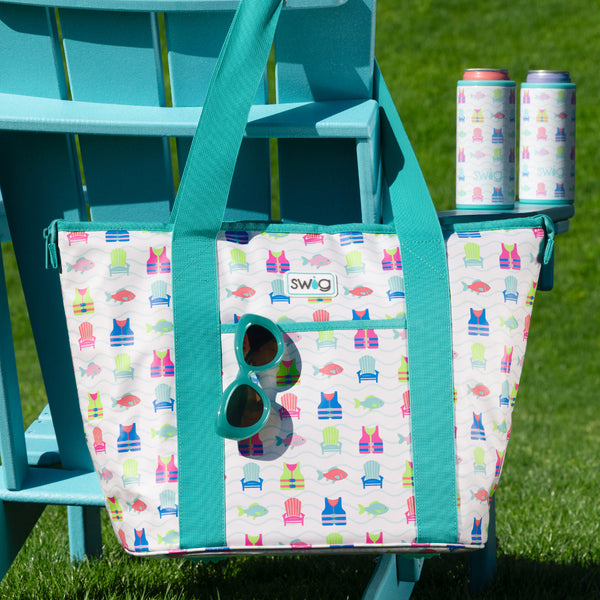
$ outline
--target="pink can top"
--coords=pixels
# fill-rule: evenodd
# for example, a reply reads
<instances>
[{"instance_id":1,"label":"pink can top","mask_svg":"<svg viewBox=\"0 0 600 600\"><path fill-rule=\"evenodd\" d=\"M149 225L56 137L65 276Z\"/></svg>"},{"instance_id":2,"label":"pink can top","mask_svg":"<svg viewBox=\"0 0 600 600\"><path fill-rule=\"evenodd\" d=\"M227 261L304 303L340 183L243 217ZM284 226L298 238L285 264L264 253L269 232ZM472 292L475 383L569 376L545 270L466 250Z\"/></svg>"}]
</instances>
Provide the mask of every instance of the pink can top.
<instances>
[{"instance_id":1,"label":"pink can top","mask_svg":"<svg viewBox=\"0 0 600 600\"><path fill-rule=\"evenodd\" d=\"M465 69L463 77L463 80L468 81L490 81L509 80L509 76L508 69L494 69L475 68L471 69Z\"/></svg>"}]
</instances>

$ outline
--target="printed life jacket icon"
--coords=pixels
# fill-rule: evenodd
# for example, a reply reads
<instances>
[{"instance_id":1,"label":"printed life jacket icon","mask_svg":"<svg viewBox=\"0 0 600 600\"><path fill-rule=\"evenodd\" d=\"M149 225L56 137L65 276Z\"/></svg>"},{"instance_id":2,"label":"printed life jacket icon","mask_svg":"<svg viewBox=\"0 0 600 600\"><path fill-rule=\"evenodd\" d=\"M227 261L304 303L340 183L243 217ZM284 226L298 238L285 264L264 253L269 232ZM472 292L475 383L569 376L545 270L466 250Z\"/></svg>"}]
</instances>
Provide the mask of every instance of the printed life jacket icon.
<instances>
[{"instance_id":1,"label":"printed life jacket icon","mask_svg":"<svg viewBox=\"0 0 600 600\"><path fill-rule=\"evenodd\" d=\"M402 270L402 263L401 258L400 249L401 248L397 247L392 249L384 249L381 264L383 271L398 270Z\"/></svg>"},{"instance_id":2,"label":"printed life jacket icon","mask_svg":"<svg viewBox=\"0 0 600 600\"><path fill-rule=\"evenodd\" d=\"M565 190L564 183L556 183L556 184L554 192L554 197L557 198L564 198L565 196Z\"/></svg>"},{"instance_id":3,"label":"printed life jacket icon","mask_svg":"<svg viewBox=\"0 0 600 600\"><path fill-rule=\"evenodd\" d=\"M291 498L286 500L284 504L285 510L283 517L284 526L287 526L289 524L297 524L304 525L304 519L305 515L301 511L301 501L296 498Z\"/></svg>"},{"instance_id":4,"label":"printed life jacket icon","mask_svg":"<svg viewBox=\"0 0 600 600\"><path fill-rule=\"evenodd\" d=\"M504 137L502 128L493 128L492 139L492 144L500 144L504 143Z\"/></svg>"},{"instance_id":5,"label":"printed life jacket icon","mask_svg":"<svg viewBox=\"0 0 600 600\"><path fill-rule=\"evenodd\" d=\"M402 477L402 484L404 488L410 488L414 487L414 474L413 463L407 459L405 462L405 470Z\"/></svg>"},{"instance_id":6,"label":"printed life jacket icon","mask_svg":"<svg viewBox=\"0 0 600 600\"><path fill-rule=\"evenodd\" d=\"M175 457L173 453L172 455L163 457L159 455L157 458L157 467L155 473L155 480L157 484L168 483L173 483L178 481L178 469L175 463Z\"/></svg>"},{"instance_id":7,"label":"printed life jacket icon","mask_svg":"<svg viewBox=\"0 0 600 600\"><path fill-rule=\"evenodd\" d=\"M485 122L483 111L482 109L478 108L474 108L473 111L471 118L471 123L479 123L481 124Z\"/></svg>"},{"instance_id":8,"label":"printed life jacket icon","mask_svg":"<svg viewBox=\"0 0 600 600\"><path fill-rule=\"evenodd\" d=\"M500 203L504 202L504 198L503 191L501 187L494 187L492 192L491 201L494 203Z\"/></svg>"},{"instance_id":9,"label":"printed life jacket icon","mask_svg":"<svg viewBox=\"0 0 600 600\"><path fill-rule=\"evenodd\" d=\"M88 407L87 412L88 420L102 419L104 417L103 406L101 401L99 392L91 393L88 392Z\"/></svg>"},{"instance_id":10,"label":"printed life jacket icon","mask_svg":"<svg viewBox=\"0 0 600 600\"><path fill-rule=\"evenodd\" d=\"M486 316L486 308L480 309L479 310L470 307L470 317L468 323L468 335L473 336L489 336L489 323Z\"/></svg>"},{"instance_id":11,"label":"printed life jacket icon","mask_svg":"<svg viewBox=\"0 0 600 600\"><path fill-rule=\"evenodd\" d=\"M244 465L243 472L243 478L241 479L242 491L249 489L258 489L262 492L263 480L260 476L260 468L258 464L251 462L249 462Z\"/></svg>"},{"instance_id":12,"label":"printed life jacket icon","mask_svg":"<svg viewBox=\"0 0 600 600\"><path fill-rule=\"evenodd\" d=\"M521 266L521 259L518 253L517 247L516 243L511 244L507 244L501 243L501 252L499 258L499 264L501 269L505 269L520 270Z\"/></svg>"},{"instance_id":13,"label":"printed life jacket icon","mask_svg":"<svg viewBox=\"0 0 600 600\"><path fill-rule=\"evenodd\" d=\"M514 348L510 347L504 346L504 350L503 355L501 359L501 363L500 372L508 374L511 370L512 360Z\"/></svg>"},{"instance_id":14,"label":"printed life jacket icon","mask_svg":"<svg viewBox=\"0 0 600 600\"><path fill-rule=\"evenodd\" d=\"M318 420L337 419L342 419L342 408L338 399L338 392L336 391L332 393L321 392L321 400L318 409Z\"/></svg>"},{"instance_id":15,"label":"printed life jacket icon","mask_svg":"<svg viewBox=\"0 0 600 600\"><path fill-rule=\"evenodd\" d=\"M362 232L341 232L340 235L340 245L345 246L353 244L360 244L364 243L364 237Z\"/></svg>"},{"instance_id":16,"label":"printed life jacket icon","mask_svg":"<svg viewBox=\"0 0 600 600\"><path fill-rule=\"evenodd\" d=\"M503 463L505 455L505 450L503 451L496 450L496 456L495 473L495 477L500 477Z\"/></svg>"},{"instance_id":17,"label":"printed life jacket icon","mask_svg":"<svg viewBox=\"0 0 600 600\"><path fill-rule=\"evenodd\" d=\"M482 413L477 414L473 411L473 422L471 428L471 439L485 441L486 439L486 435L482 419Z\"/></svg>"},{"instance_id":18,"label":"printed life jacket icon","mask_svg":"<svg viewBox=\"0 0 600 600\"><path fill-rule=\"evenodd\" d=\"M171 264L167 254L167 247L163 246L162 248L157 248L149 247L149 257L146 264L146 270L148 275L170 273L171 271Z\"/></svg>"},{"instance_id":19,"label":"printed life jacket icon","mask_svg":"<svg viewBox=\"0 0 600 600\"><path fill-rule=\"evenodd\" d=\"M259 547L263 546L263 538L262 534L255 535L245 534L245 546L250 547Z\"/></svg>"},{"instance_id":20,"label":"printed life jacket icon","mask_svg":"<svg viewBox=\"0 0 600 600\"><path fill-rule=\"evenodd\" d=\"M170 354L170 349L162 351L153 350L153 359L150 366L150 376L154 378L157 377L174 377L174 364L171 359Z\"/></svg>"},{"instance_id":21,"label":"printed life jacket icon","mask_svg":"<svg viewBox=\"0 0 600 600\"><path fill-rule=\"evenodd\" d=\"M398 382L409 382L408 357L403 355L400 360L400 365L398 368Z\"/></svg>"},{"instance_id":22,"label":"printed life jacket icon","mask_svg":"<svg viewBox=\"0 0 600 600\"><path fill-rule=\"evenodd\" d=\"M383 441L379 434L379 426L368 427L362 426L362 434L359 443L359 454L365 454L374 453L379 454L383 453Z\"/></svg>"},{"instance_id":23,"label":"printed life jacket icon","mask_svg":"<svg viewBox=\"0 0 600 600\"><path fill-rule=\"evenodd\" d=\"M305 488L305 481L300 469L300 463L284 463L283 470L280 480L280 490L301 490Z\"/></svg>"},{"instance_id":24,"label":"printed life jacket icon","mask_svg":"<svg viewBox=\"0 0 600 600\"><path fill-rule=\"evenodd\" d=\"M354 348L359 349L375 349L379 347L378 336L372 328L367 329L359 329L354 337ZM368 309L362 310L358 310L352 309L352 320L361 321L370 321L369 311Z\"/></svg>"},{"instance_id":25,"label":"printed life jacket icon","mask_svg":"<svg viewBox=\"0 0 600 600\"><path fill-rule=\"evenodd\" d=\"M116 497L116 496L106 498L108 508L110 516L113 521L123 521L123 512L121 507Z\"/></svg>"},{"instance_id":26,"label":"printed life jacket icon","mask_svg":"<svg viewBox=\"0 0 600 600\"><path fill-rule=\"evenodd\" d=\"M530 328L531 316L529 313L525 318L524 323L523 338L525 341L528 337L529 330Z\"/></svg>"},{"instance_id":27,"label":"printed life jacket icon","mask_svg":"<svg viewBox=\"0 0 600 600\"><path fill-rule=\"evenodd\" d=\"M127 262L127 255L125 249L118 248L111 251L110 256L109 275L111 276L129 275L130 266Z\"/></svg>"},{"instance_id":28,"label":"printed life jacket icon","mask_svg":"<svg viewBox=\"0 0 600 600\"><path fill-rule=\"evenodd\" d=\"M566 142L566 137L565 128L563 127L557 127L554 139L557 143Z\"/></svg>"},{"instance_id":29,"label":"printed life jacket icon","mask_svg":"<svg viewBox=\"0 0 600 600\"><path fill-rule=\"evenodd\" d=\"M383 533L381 530L380 532L374 533L366 532L366 544L379 545L383 545L384 543Z\"/></svg>"},{"instance_id":30,"label":"printed life jacket icon","mask_svg":"<svg viewBox=\"0 0 600 600\"><path fill-rule=\"evenodd\" d=\"M117 449L119 453L132 452L136 452L141 450L141 440L136 430L136 424L135 422L130 425L125 426L119 423L119 435L117 439Z\"/></svg>"},{"instance_id":31,"label":"printed life jacket icon","mask_svg":"<svg viewBox=\"0 0 600 600\"><path fill-rule=\"evenodd\" d=\"M225 231L225 237L226 241L243 245L247 245L249 242L249 233L246 231L235 231Z\"/></svg>"},{"instance_id":32,"label":"printed life jacket icon","mask_svg":"<svg viewBox=\"0 0 600 600\"><path fill-rule=\"evenodd\" d=\"M109 230L105 232L105 243L112 243L121 242L125 243L130 241L130 235L129 231L125 230Z\"/></svg>"},{"instance_id":33,"label":"printed life jacket icon","mask_svg":"<svg viewBox=\"0 0 600 600\"><path fill-rule=\"evenodd\" d=\"M279 387L297 385L300 381L300 373L296 366L296 359L294 358L290 360L282 360L276 374L276 385Z\"/></svg>"},{"instance_id":34,"label":"printed life jacket icon","mask_svg":"<svg viewBox=\"0 0 600 600\"><path fill-rule=\"evenodd\" d=\"M347 521L346 513L342 505L342 498L338 497L337 499L333 499L325 498L324 501L325 506L321 514L321 521L323 526L345 526Z\"/></svg>"},{"instance_id":35,"label":"printed life jacket icon","mask_svg":"<svg viewBox=\"0 0 600 600\"><path fill-rule=\"evenodd\" d=\"M526 301L526 306L533 306L537 286L537 282L534 281L533 280L529 289Z\"/></svg>"},{"instance_id":36,"label":"printed life jacket icon","mask_svg":"<svg viewBox=\"0 0 600 600\"><path fill-rule=\"evenodd\" d=\"M244 440L238 441L238 451L240 455L245 456L262 456L264 453L264 446L262 441L258 433L253 436Z\"/></svg>"},{"instance_id":37,"label":"printed life jacket icon","mask_svg":"<svg viewBox=\"0 0 600 600\"><path fill-rule=\"evenodd\" d=\"M548 121L548 116L547 109L541 108L539 108L536 117L536 122L541 123L547 123Z\"/></svg>"},{"instance_id":38,"label":"printed life jacket icon","mask_svg":"<svg viewBox=\"0 0 600 600\"><path fill-rule=\"evenodd\" d=\"M146 533L144 527L140 530L134 529L134 551L139 552L147 552L149 549L149 545L146 537Z\"/></svg>"},{"instance_id":39,"label":"printed life jacket icon","mask_svg":"<svg viewBox=\"0 0 600 600\"><path fill-rule=\"evenodd\" d=\"M128 318L121 320L113 319L113 328L110 335L110 346L113 347L134 345L134 333L130 326L130 319Z\"/></svg>"},{"instance_id":40,"label":"printed life jacket icon","mask_svg":"<svg viewBox=\"0 0 600 600\"><path fill-rule=\"evenodd\" d=\"M368 487L377 487L381 489L383 486L383 476L380 475L380 465L377 461L369 460L364 465L364 474L361 478L363 489L365 489Z\"/></svg>"},{"instance_id":41,"label":"printed life jacket icon","mask_svg":"<svg viewBox=\"0 0 600 600\"><path fill-rule=\"evenodd\" d=\"M94 302L90 294L90 287L85 288L76 288L75 293L75 297L72 304L74 315L89 314L95 313Z\"/></svg>"},{"instance_id":42,"label":"printed life jacket icon","mask_svg":"<svg viewBox=\"0 0 600 600\"><path fill-rule=\"evenodd\" d=\"M276 252L269 250L268 253L268 257L266 263L266 269L268 273L285 273L290 271L290 264L288 260L285 255L285 251L283 250Z\"/></svg>"},{"instance_id":43,"label":"printed life jacket icon","mask_svg":"<svg viewBox=\"0 0 600 600\"><path fill-rule=\"evenodd\" d=\"M471 542L474 544L482 544L482 518L473 518L473 526L471 534Z\"/></svg>"}]
</instances>

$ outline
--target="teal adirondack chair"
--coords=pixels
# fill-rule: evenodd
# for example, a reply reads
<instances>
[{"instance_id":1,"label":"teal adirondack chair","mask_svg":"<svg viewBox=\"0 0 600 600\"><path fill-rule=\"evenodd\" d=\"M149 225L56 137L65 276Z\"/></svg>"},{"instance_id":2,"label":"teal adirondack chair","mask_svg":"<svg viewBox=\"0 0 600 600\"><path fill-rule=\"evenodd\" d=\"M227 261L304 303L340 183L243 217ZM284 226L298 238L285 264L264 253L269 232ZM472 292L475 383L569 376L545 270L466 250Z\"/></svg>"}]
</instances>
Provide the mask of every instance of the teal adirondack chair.
<instances>
[{"instance_id":1,"label":"teal adirondack chair","mask_svg":"<svg viewBox=\"0 0 600 600\"><path fill-rule=\"evenodd\" d=\"M238 0L14 0L0 4L0 189L7 219L0 218L2 240L8 239L5 222L9 223L49 404L25 435L15 364L4 275L0 273L0 557L0 576L4 575L47 504L67 505L71 558L101 554L100 510L104 503L84 441L62 307L57 272L44 270L42 230L55 218L106 221L167 221L213 68ZM385 215L385 194L381 182L378 95L384 84L374 59L375 0L287 0L279 25L275 47L276 97L269 105L267 74L252 110L230 194L227 220L281 218L330 224L345 221L379 222ZM370 598L409 596L422 563L385 554L364 596ZM279 207L271 208L270 138L278 138ZM488 580L494 564L494 534L490 531L490 550L482 556L476 584ZM160 289L152 292L161 302Z\"/></svg>"}]
</instances>

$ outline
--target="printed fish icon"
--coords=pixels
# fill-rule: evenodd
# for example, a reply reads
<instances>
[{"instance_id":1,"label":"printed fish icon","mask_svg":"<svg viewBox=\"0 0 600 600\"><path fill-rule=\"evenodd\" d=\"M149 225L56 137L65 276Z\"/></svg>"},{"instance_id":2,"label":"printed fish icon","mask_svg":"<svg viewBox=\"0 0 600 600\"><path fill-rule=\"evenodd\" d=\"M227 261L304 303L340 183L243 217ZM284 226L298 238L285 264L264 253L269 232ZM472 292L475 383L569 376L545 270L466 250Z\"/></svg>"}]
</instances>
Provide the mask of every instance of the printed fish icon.
<instances>
[{"instance_id":1,"label":"printed fish icon","mask_svg":"<svg viewBox=\"0 0 600 600\"><path fill-rule=\"evenodd\" d=\"M283 445L287 447L296 447L304 444L307 441L302 436L295 434L289 434L286 438L282 438L276 435L276 446Z\"/></svg>"},{"instance_id":2,"label":"printed fish icon","mask_svg":"<svg viewBox=\"0 0 600 600\"><path fill-rule=\"evenodd\" d=\"M120 406L125 408L129 408L135 406L141 402L140 398L136 396L131 394L127 394L117 400L116 398L111 398L113 407Z\"/></svg>"},{"instance_id":3,"label":"printed fish icon","mask_svg":"<svg viewBox=\"0 0 600 600\"><path fill-rule=\"evenodd\" d=\"M365 286L359 286L351 290L345 286L344 290L344 294L347 295L351 294L358 297L362 297L367 296L373 293L373 290Z\"/></svg>"},{"instance_id":4,"label":"printed fish icon","mask_svg":"<svg viewBox=\"0 0 600 600\"><path fill-rule=\"evenodd\" d=\"M250 518L254 520L259 517L265 516L268 512L267 508L257 503L252 503L249 507L245 509L240 506L237 507L239 512L238 516L242 516L245 515Z\"/></svg>"},{"instance_id":5,"label":"printed fish icon","mask_svg":"<svg viewBox=\"0 0 600 600\"><path fill-rule=\"evenodd\" d=\"M147 334L153 331L162 335L169 332L173 330L173 323L164 319L158 321L154 325L146 324L147 330Z\"/></svg>"},{"instance_id":6,"label":"printed fish icon","mask_svg":"<svg viewBox=\"0 0 600 600\"><path fill-rule=\"evenodd\" d=\"M507 430L507 425L506 420L504 420L499 424L493 421L493 431L497 431L502 434L506 434Z\"/></svg>"},{"instance_id":7,"label":"printed fish icon","mask_svg":"<svg viewBox=\"0 0 600 600\"><path fill-rule=\"evenodd\" d=\"M140 499L138 498L132 503L127 503L130 511L142 512L147 509L147 504Z\"/></svg>"},{"instance_id":8,"label":"printed fish icon","mask_svg":"<svg viewBox=\"0 0 600 600\"><path fill-rule=\"evenodd\" d=\"M101 367L98 365L92 362L85 369L79 366L81 377L87 376L93 378L101 372Z\"/></svg>"},{"instance_id":9,"label":"printed fish icon","mask_svg":"<svg viewBox=\"0 0 600 600\"><path fill-rule=\"evenodd\" d=\"M384 514L389 510L387 506L377 501L373 501L369 506L365 507L360 504L358 505L359 509L359 515L365 513L372 515L374 517Z\"/></svg>"},{"instance_id":10,"label":"printed fish icon","mask_svg":"<svg viewBox=\"0 0 600 600\"><path fill-rule=\"evenodd\" d=\"M564 119L568 116L566 112L561 112L556 115L557 118Z\"/></svg>"},{"instance_id":11,"label":"printed fish icon","mask_svg":"<svg viewBox=\"0 0 600 600\"><path fill-rule=\"evenodd\" d=\"M373 395L366 397L362 402L356 398L354 399L355 403L355 408L364 407L362 408L367 409L370 411L381 407L385 403L381 399Z\"/></svg>"},{"instance_id":12,"label":"printed fish icon","mask_svg":"<svg viewBox=\"0 0 600 600\"><path fill-rule=\"evenodd\" d=\"M100 473L100 476L103 480L107 482L111 480L113 477L113 473L109 469L105 468L104 467Z\"/></svg>"},{"instance_id":13,"label":"printed fish icon","mask_svg":"<svg viewBox=\"0 0 600 600\"><path fill-rule=\"evenodd\" d=\"M81 257L73 264L66 263L67 268L67 272L74 271L78 272L83 273L92 269L96 265L92 262L84 257Z\"/></svg>"},{"instance_id":14,"label":"printed fish icon","mask_svg":"<svg viewBox=\"0 0 600 600\"><path fill-rule=\"evenodd\" d=\"M492 115L493 118L502 119L505 117L505 114L499 111Z\"/></svg>"},{"instance_id":15,"label":"printed fish icon","mask_svg":"<svg viewBox=\"0 0 600 600\"><path fill-rule=\"evenodd\" d=\"M506 320L502 318L500 318L500 327L506 326L511 331L517 328L518 327L518 323L517 319L513 316L512 316Z\"/></svg>"},{"instance_id":16,"label":"printed fish icon","mask_svg":"<svg viewBox=\"0 0 600 600\"><path fill-rule=\"evenodd\" d=\"M483 502L487 501L488 497L488 491L482 488L476 493L474 493L471 489L471 499L475 498L480 501Z\"/></svg>"},{"instance_id":17,"label":"printed fish icon","mask_svg":"<svg viewBox=\"0 0 600 600\"><path fill-rule=\"evenodd\" d=\"M309 259L305 257L302 257L303 265L309 264L318 268L331 264L331 260L326 257L322 255L317 255Z\"/></svg>"},{"instance_id":18,"label":"printed fish icon","mask_svg":"<svg viewBox=\"0 0 600 600\"><path fill-rule=\"evenodd\" d=\"M157 430L151 429L152 438L157 436L162 438L165 440L169 439L177 435L177 428L174 426L169 424L165 424Z\"/></svg>"},{"instance_id":19,"label":"printed fish icon","mask_svg":"<svg viewBox=\"0 0 600 600\"><path fill-rule=\"evenodd\" d=\"M106 297L107 302L112 299L116 302L126 303L132 300L137 296L131 291L123 288L112 294L106 292Z\"/></svg>"},{"instance_id":20,"label":"printed fish icon","mask_svg":"<svg viewBox=\"0 0 600 600\"><path fill-rule=\"evenodd\" d=\"M338 374L343 371L343 367L334 363L330 363L319 369L317 366L313 366L314 371L314 375L321 373L330 377Z\"/></svg>"},{"instance_id":21,"label":"printed fish icon","mask_svg":"<svg viewBox=\"0 0 600 600\"><path fill-rule=\"evenodd\" d=\"M479 159L485 157L486 155L485 153L481 151L476 151L478 152L472 153L472 157Z\"/></svg>"},{"instance_id":22,"label":"printed fish icon","mask_svg":"<svg viewBox=\"0 0 600 600\"><path fill-rule=\"evenodd\" d=\"M163 536L157 534L157 540L159 544L166 544L171 546L176 544L179 540L179 536L178 532L174 530L171 530Z\"/></svg>"},{"instance_id":23,"label":"printed fish icon","mask_svg":"<svg viewBox=\"0 0 600 600\"><path fill-rule=\"evenodd\" d=\"M338 481L345 479L349 475L341 469L337 468L332 468L326 473L317 470L318 480L320 480L324 478L329 480L333 482Z\"/></svg>"},{"instance_id":24,"label":"printed fish icon","mask_svg":"<svg viewBox=\"0 0 600 600\"><path fill-rule=\"evenodd\" d=\"M398 434L399 443L401 444L404 443L410 444L411 442L411 436L410 434L406 436L402 435L403 434Z\"/></svg>"},{"instance_id":25,"label":"printed fish icon","mask_svg":"<svg viewBox=\"0 0 600 600\"><path fill-rule=\"evenodd\" d=\"M237 290L233 291L226 289L227 297L235 296L241 299L247 299L255 295L256 291L248 286L240 286Z\"/></svg>"},{"instance_id":26,"label":"printed fish icon","mask_svg":"<svg viewBox=\"0 0 600 600\"><path fill-rule=\"evenodd\" d=\"M469 289L474 292L479 294L484 293L490 290L491 286L484 282L479 280L476 280L469 285L462 281L463 288L463 292Z\"/></svg>"},{"instance_id":27,"label":"printed fish icon","mask_svg":"<svg viewBox=\"0 0 600 600\"><path fill-rule=\"evenodd\" d=\"M475 387L467 386L469 392L470 392L479 397L484 397L489 395L490 394L490 390L484 385L480 383Z\"/></svg>"}]
</instances>

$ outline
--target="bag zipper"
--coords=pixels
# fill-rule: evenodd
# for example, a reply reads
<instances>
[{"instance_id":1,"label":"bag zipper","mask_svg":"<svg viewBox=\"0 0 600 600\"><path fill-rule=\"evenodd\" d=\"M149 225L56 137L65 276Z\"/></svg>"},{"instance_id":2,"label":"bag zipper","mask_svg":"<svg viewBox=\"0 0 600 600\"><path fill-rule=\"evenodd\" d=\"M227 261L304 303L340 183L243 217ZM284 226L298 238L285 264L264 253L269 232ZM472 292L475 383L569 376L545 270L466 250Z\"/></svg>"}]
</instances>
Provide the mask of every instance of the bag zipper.
<instances>
[{"instance_id":1,"label":"bag zipper","mask_svg":"<svg viewBox=\"0 0 600 600\"><path fill-rule=\"evenodd\" d=\"M45 265L46 269L54 268L53 269L59 268L59 256L57 243L58 239L58 223L62 220L56 219L46 228L44 229L43 234L45 241Z\"/></svg>"}]
</instances>

